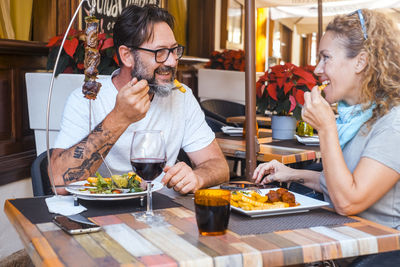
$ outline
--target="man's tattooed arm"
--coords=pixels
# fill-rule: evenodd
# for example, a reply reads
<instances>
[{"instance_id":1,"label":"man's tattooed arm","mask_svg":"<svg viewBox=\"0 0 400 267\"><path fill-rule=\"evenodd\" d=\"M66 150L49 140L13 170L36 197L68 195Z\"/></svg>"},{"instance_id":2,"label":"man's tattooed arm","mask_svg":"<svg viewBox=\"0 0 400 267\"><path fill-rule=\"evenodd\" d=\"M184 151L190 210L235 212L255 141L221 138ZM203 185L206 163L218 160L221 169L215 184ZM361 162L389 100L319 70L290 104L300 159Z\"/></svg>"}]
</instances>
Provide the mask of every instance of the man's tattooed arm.
<instances>
[{"instance_id":1,"label":"man's tattooed arm","mask_svg":"<svg viewBox=\"0 0 400 267\"><path fill-rule=\"evenodd\" d=\"M98 169L102 162L102 158L106 157L112 147L118 139L125 129L109 129L104 126L104 121L95 127L95 129L90 134L73 147L65 150L59 149L55 149L51 157L53 168L53 174L57 184L68 184L72 182L85 179L93 174Z\"/></svg>"},{"instance_id":2,"label":"man's tattooed arm","mask_svg":"<svg viewBox=\"0 0 400 267\"><path fill-rule=\"evenodd\" d=\"M63 175L64 184L68 184L67 183L79 180L83 177L87 177L93 174L89 171L91 170L93 165L97 165L95 164L100 161L101 164L102 160L101 153L104 159L108 153L113 145L114 144L105 144L104 146L97 151L94 151L89 158L84 159L81 165L76 167L70 168L69 167ZM73 157L76 158L82 159L83 158L83 148L79 147L77 147L74 153ZM81 155L79 157L75 157L77 153L78 148L82 151Z\"/></svg>"}]
</instances>

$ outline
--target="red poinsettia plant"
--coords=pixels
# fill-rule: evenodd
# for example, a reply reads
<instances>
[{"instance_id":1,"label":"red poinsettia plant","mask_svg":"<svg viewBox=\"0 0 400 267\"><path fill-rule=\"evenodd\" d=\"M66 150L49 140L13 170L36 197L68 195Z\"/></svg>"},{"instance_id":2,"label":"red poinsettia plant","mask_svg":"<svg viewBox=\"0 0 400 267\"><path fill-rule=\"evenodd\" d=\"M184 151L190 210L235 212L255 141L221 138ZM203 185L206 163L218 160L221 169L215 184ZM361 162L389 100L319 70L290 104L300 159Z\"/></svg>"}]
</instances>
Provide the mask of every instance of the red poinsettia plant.
<instances>
[{"instance_id":1,"label":"red poinsettia plant","mask_svg":"<svg viewBox=\"0 0 400 267\"><path fill-rule=\"evenodd\" d=\"M56 77L59 73L84 73L85 40L85 32L71 29L68 34L61 53L56 73ZM114 47L112 34L98 33L98 49L101 55L101 59L98 68L99 74L111 74L118 66L118 61ZM47 70L54 70L55 61L64 35L59 35L50 39L50 40L46 46L49 47L49 52L47 64Z\"/></svg>"},{"instance_id":2,"label":"red poinsettia plant","mask_svg":"<svg viewBox=\"0 0 400 267\"><path fill-rule=\"evenodd\" d=\"M225 50L221 52L217 51L213 51L210 56L210 60L205 66L205 68L217 69L226 70L231 70L244 71L245 69L245 55L243 50Z\"/></svg>"},{"instance_id":3,"label":"red poinsettia plant","mask_svg":"<svg viewBox=\"0 0 400 267\"><path fill-rule=\"evenodd\" d=\"M274 114L284 116L293 114L297 119L301 119L301 107L304 103L304 93L311 90L318 82L318 78L314 74L314 66L299 67L291 63L287 63L283 65L276 65L268 69L263 76L260 77L256 84L257 106L258 111L264 114L266 110L270 111Z\"/></svg>"}]
</instances>

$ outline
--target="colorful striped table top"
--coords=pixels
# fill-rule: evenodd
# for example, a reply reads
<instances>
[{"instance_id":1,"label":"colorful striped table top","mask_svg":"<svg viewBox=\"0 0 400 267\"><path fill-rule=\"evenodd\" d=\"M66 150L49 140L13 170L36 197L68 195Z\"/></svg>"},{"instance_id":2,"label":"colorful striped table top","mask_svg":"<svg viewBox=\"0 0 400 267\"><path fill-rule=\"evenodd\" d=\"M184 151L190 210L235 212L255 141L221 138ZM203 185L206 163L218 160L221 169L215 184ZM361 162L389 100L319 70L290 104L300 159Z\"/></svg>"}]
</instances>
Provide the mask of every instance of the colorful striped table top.
<instances>
[{"instance_id":1,"label":"colorful striped table top","mask_svg":"<svg viewBox=\"0 0 400 267\"><path fill-rule=\"evenodd\" d=\"M365 220L356 218L360 221L330 227L322 226L293 230L280 231L263 234L242 236L230 231L222 236L211 237L199 236L195 219L195 214L190 210L183 207L168 208L160 211L169 225L162 227L150 228L146 224L136 221L131 213L93 217L91 218L104 228L101 232L70 236L61 230L51 222L33 224L7 199L4 209L9 219L18 232L33 262L38 266L202 266L279 266L306 263L330 259L343 258L389 251L400 249L399 236L399 231Z\"/></svg>"}]
</instances>

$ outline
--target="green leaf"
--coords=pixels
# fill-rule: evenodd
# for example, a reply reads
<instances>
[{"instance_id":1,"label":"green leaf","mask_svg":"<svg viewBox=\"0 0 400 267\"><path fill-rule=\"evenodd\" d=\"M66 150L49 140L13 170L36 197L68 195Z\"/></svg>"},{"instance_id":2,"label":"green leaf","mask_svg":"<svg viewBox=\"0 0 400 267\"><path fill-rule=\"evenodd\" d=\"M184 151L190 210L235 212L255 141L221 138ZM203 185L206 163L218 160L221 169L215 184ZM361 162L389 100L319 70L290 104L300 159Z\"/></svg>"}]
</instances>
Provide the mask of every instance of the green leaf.
<instances>
[{"instance_id":1,"label":"green leaf","mask_svg":"<svg viewBox=\"0 0 400 267\"><path fill-rule=\"evenodd\" d=\"M82 44L78 46L75 52L74 57L76 63L84 62L85 50L83 44L82 42Z\"/></svg>"},{"instance_id":2,"label":"green leaf","mask_svg":"<svg viewBox=\"0 0 400 267\"><path fill-rule=\"evenodd\" d=\"M114 48L107 48L105 51L105 55L110 58L114 58L113 57L115 50Z\"/></svg>"},{"instance_id":3,"label":"green leaf","mask_svg":"<svg viewBox=\"0 0 400 267\"><path fill-rule=\"evenodd\" d=\"M284 106L282 102L278 102L275 109L278 115L284 115Z\"/></svg>"},{"instance_id":4,"label":"green leaf","mask_svg":"<svg viewBox=\"0 0 400 267\"><path fill-rule=\"evenodd\" d=\"M301 112L302 108L298 105L296 105L295 109L293 111L293 115L297 120L301 120L302 119L301 116Z\"/></svg>"},{"instance_id":5,"label":"green leaf","mask_svg":"<svg viewBox=\"0 0 400 267\"><path fill-rule=\"evenodd\" d=\"M46 69L49 70L53 70L54 68L55 62L59 48L52 48L49 53L47 63Z\"/></svg>"},{"instance_id":6,"label":"green leaf","mask_svg":"<svg viewBox=\"0 0 400 267\"><path fill-rule=\"evenodd\" d=\"M290 109L291 103L289 99L285 99L283 102L283 109L286 114L288 114Z\"/></svg>"},{"instance_id":7,"label":"green leaf","mask_svg":"<svg viewBox=\"0 0 400 267\"><path fill-rule=\"evenodd\" d=\"M111 75L113 72L114 71L118 68L114 66L109 66L105 68L104 68L100 74L105 75Z\"/></svg>"},{"instance_id":8,"label":"green leaf","mask_svg":"<svg viewBox=\"0 0 400 267\"><path fill-rule=\"evenodd\" d=\"M70 62L70 57L65 54L64 55L62 54L59 59L58 66L57 65L57 70L55 71L55 75L56 77L61 73L70 65L69 60Z\"/></svg>"},{"instance_id":9,"label":"green leaf","mask_svg":"<svg viewBox=\"0 0 400 267\"><path fill-rule=\"evenodd\" d=\"M103 71L103 70L109 66L112 60L113 59L103 56L102 55L99 66L97 68L99 72L99 73L104 74Z\"/></svg>"},{"instance_id":10,"label":"green leaf","mask_svg":"<svg viewBox=\"0 0 400 267\"><path fill-rule=\"evenodd\" d=\"M261 113L261 114L265 114L265 111L268 110L268 105L267 101L264 100L266 99L258 99L257 102L257 111Z\"/></svg>"}]
</instances>

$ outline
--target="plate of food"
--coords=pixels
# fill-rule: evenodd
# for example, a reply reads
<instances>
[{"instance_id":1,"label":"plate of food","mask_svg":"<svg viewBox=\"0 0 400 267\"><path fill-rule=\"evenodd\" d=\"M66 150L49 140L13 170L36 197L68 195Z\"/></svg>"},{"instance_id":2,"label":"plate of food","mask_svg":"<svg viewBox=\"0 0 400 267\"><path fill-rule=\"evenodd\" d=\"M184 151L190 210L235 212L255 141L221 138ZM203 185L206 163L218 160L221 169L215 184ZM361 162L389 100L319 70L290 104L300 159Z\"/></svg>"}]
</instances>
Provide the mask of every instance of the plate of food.
<instances>
[{"instance_id":1,"label":"plate of food","mask_svg":"<svg viewBox=\"0 0 400 267\"><path fill-rule=\"evenodd\" d=\"M110 177L104 178L96 172L96 177L90 177L84 181L80 181L69 184L66 188L67 191L81 199L88 200L121 200L135 198L147 195L146 187L142 185L142 179L134 173L132 172L122 175L113 175ZM160 182L152 181L152 192L160 190L163 186Z\"/></svg>"},{"instance_id":2,"label":"plate of food","mask_svg":"<svg viewBox=\"0 0 400 267\"><path fill-rule=\"evenodd\" d=\"M231 206L233 210L251 217L256 217L276 215L294 213L303 212L329 205L329 202L322 201L299 194L287 190L283 188L271 188L269 189L260 189L256 191L252 190L232 191L231 200Z\"/></svg>"}]
</instances>

